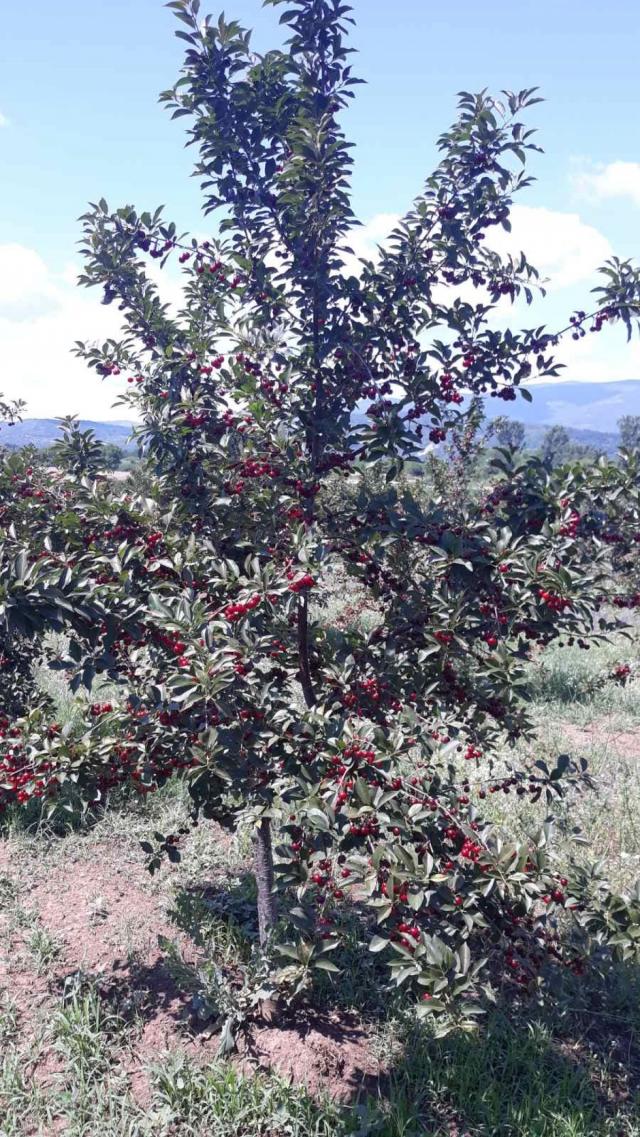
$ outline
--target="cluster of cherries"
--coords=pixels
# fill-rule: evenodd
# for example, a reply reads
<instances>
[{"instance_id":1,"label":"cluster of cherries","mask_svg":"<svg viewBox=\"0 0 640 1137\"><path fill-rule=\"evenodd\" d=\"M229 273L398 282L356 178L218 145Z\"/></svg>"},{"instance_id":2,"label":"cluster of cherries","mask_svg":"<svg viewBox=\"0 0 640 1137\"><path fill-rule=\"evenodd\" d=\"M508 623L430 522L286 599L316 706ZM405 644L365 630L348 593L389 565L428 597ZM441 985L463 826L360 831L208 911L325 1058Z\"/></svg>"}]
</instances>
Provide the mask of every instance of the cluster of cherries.
<instances>
[{"instance_id":1,"label":"cluster of cherries","mask_svg":"<svg viewBox=\"0 0 640 1137\"><path fill-rule=\"evenodd\" d=\"M604 323L617 317L618 311L614 307L610 306L596 313L589 328L590 332L597 333L601 331ZM578 340L586 335L584 325L588 317L584 311L578 310L570 318L570 324L573 329L572 334L572 340Z\"/></svg>"},{"instance_id":2,"label":"cluster of cherries","mask_svg":"<svg viewBox=\"0 0 640 1137\"><path fill-rule=\"evenodd\" d=\"M454 388L455 378L450 372L444 372L441 377L440 382L440 390L443 401L449 404L455 404L460 405L463 401L463 395ZM463 359L463 366L465 369L471 366L473 362L473 356L465 356Z\"/></svg>"},{"instance_id":3,"label":"cluster of cherries","mask_svg":"<svg viewBox=\"0 0 640 1137\"><path fill-rule=\"evenodd\" d=\"M58 785L54 762L44 758L30 759L21 728L11 724L6 715L0 715L0 739L5 741L4 749L0 757L0 813L13 801L23 805L32 798L40 799L46 795L55 793ZM58 723L51 723L47 730L47 738L52 739L60 733L61 728Z\"/></svg>"},{"instance_id":4,"label":"cluster of cherries","mask_svg":"<svg viewBox=\"0 0 640 1137\"><path fill-rule=\"evenodd\" d=\"M571 606L572 602L570 598L564 597L550 590L543 589L539 589L538 594L543 603L553 612L561 612Z\"/></svg>"},{"instance_id":5,"label":"cluster of cherries","mask_svg":"<svg viewBox=\"0 0 640 1137\"><path fill-rule=\"evenodd\" d=\"M373 713L378 719L377 711L381 710L400 711L403 705L391 689L388 683L374 676L369 678L357 679L348 690L340 689L337 694L344 707L349 709L355 716L364 717Z\"/></svg>"},{"instance_id":6,"label":"cluster of cherries","mask_svg":"<svg viewBox=\"0 0 640 1137\"><path fill-rule=\"evenodd\" d=\"M231 622L235 622L257 608L261 602L262 598L259 594L255 594L245 601L232 602L224 608L224 615L227 620Z\"/></svg>"},{"instance_id":7,"label":"cluster of cherries","mask_svg":"<svg viewBox=\"0 0 640 1137\"><path fill-rule=\"evenodd\" d=\"M97 702L90 705L90 713L91 717L96 718L100 717L113 711L113 705L109 702Z\"/></svg>"},{"instance_id":8,"label":"cluster of cherries","mask_svg":"<svg viewBox=\"0 0 640 1137\"><path fill-rule=\"evenodd\" d=\"M559 530L560 535L574 539L577 535L581 520L581 516L575 509L571 509L569 517L562 525Z\"/></svg>"},{"instance_id":9,"label":"cluster of cherries","mask_svg":"<svg viewBox=\"0 0 640 1137\"><path fill-rule=\"evenodd\" d=\"M640 591L636 591L625 595L619 594L614 595L612 599L612 604L619 609L635 609L640 608Z\"/></svg>"},{"instance_id":10,"label":"cluster of cherries","mask_svg":"<svg viewBox=\"0 0 640 1137\"><path fill-rule=\"evenodd\" d=\"M186 647L186 643L182 640L179 631L174 631L168 632L154 631L154 637L166 650L179 657L183 657Z\"/></svg>"},{"instance_id":11,"label":"cluster of cherries","mask_svg":"<svg viewBox=\"0 0 640 1137\"><path fill-rule=\"evenodd\" d=\"M288 587L290 591L296 594L305 592L316 586L316 579L309 573L305 573L300 576L296 576L290 569L287 573L290 582Z\"/></svg>"}]
</instances>

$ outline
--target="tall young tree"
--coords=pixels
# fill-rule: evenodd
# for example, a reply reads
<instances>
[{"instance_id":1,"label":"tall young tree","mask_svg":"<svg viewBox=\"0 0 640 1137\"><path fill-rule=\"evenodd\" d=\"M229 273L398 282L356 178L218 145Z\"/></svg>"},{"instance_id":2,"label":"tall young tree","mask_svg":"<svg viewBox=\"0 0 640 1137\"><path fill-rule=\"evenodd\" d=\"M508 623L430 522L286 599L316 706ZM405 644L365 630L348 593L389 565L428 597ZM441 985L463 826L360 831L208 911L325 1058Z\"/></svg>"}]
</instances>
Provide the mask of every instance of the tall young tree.
<instances>
[{"instance_id":1,"label":"tall young tree","mask_svg":"<svg viewBox=\"0 0 640 1137\"><path fill-rule=\"evenodd\" d=\"M511 447L518 450L523 448L526 438L526 432L525 425L521 422L516 420L512 420L503 415L499 415L489 425L486 432L487 438L495 438L499 445L505 447Z\"/></svg>"},{"instance_id":2,"label":"tall young tree","mask_svg":"<svg viewBox=\"0 0 640 1137\"><path fill-rule=\"evenodd\" d=\"M261 943L268 948L278 919L296 935L279 948L303 975L313 964L331 970L339 906L350 897L368 910L370 948L386 952L396 981L412 987L426 1013L457 995L471 1014L498 961L513 983L534 987L546 961L563 954L548 919L559 907L574 912L577 939L567 941L565 960L578 969L591 938L606 939L614 924L620 950L631 951L639 901L611 897L599 881L563 875L548 850L548 833L505 846L478 812L484 797L497 790L553 799L563 784L584 778L565 755L554 762L534 754L522 768L490 765L496 746L530 734L524 665L532 648L566 634L587 638L602 590L606 545L580 539L562 479L507 453L497 459L503 476L494 494L451 523L441 501L419 502L401 488L402 463L459 427L463 391L514 400L523 380L558 374L552 351L562 332L501 330L491 320L499 303L531 296L538 276L524 256L499 256L486 238L495 226L508 227L513 196L530 184L523 165L535 143L521 116L537 101L535 92L460 95L458 120L439 140L441 161L377 258L348 273L351 157L341 122L355 87L346 40L351 10L340 0L287 0L280 20L290 32L286 48L259 55L237 21L201 19L198 0L173 0L187 54L179 81L161 97L176 118L186 119L207 215L220 211L216 237L190 240L161 214L97 203L84 216L84 285L101 287L105 303L117 302L125 324L122 339L77 350L103 376L126 375L143 458L155 476L155 501L135 500L84 479L46 536L70 610L71 652L57 661L76 689L100 672L122 687L120 701L93 704L86 734L46 739L46 775L36 767L45 752L26 722L18 759L44 793L70 778L90 801L129 778L145 792L176 772L186 777L197 813L253 825ZM612 260L593 315L576 314L567 330L621 323L630 331L639 314L640 276L630 262ZM325 592L344 579L375 613L372 627L331 621L322 613ZM163 300L144 258L182 265L185 301L176 313ZM276 896L285 889L298 900L279 914ZM171 834L149 853L178 854Z\"/></svg>"},{"instance_id":3,"label":"tall young tree","mask_svg":"<svg viewBox=\"0 0 640 1137\"><path fill-rule=\"evenodd\" d=\"M640 415L624 415L618 421L618 426L620 433L621 443L624 448L631 450L636 450L640 449Z\"/></svg>"}]
</instances>

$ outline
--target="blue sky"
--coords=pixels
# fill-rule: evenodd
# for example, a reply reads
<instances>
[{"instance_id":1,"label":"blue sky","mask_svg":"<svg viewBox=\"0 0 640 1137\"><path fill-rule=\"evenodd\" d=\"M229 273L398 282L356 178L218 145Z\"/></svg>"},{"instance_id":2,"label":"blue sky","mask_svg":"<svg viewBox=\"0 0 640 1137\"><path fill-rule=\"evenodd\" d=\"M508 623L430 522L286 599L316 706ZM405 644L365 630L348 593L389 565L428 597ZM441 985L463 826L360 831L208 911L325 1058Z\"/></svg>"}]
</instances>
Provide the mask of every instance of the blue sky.
<instances>
[{"instance_id":1,"label":"blue sky","mask_svg":"<svg viewBox=\"0 0 640 1137\"><path fill-rule=\"evenodd\" d=\"M453 118L457 90L540 85L546 101L529 112L546 152L531 163L538 180L524 199L515 226L518 241L552 278L551 298L540 317L552 322L585 300L597 261L610 252L640 257L640 134L638 130L637 46L640 41L640 6L627 0L612 0L606 10L593 0L536 0L435 3L429 0L354 0L354 71L366 80L344 122L355 149L354 205L366 226L360 247L365 250L410 203L436 159L435 139ZM177 76L182 54L172 15L158 0L33 0L29 6L5 5L0 60L0 157L0 347L5 365L0 389L15 395L19 385L33 414L55 414L71 410L108 416L111 396L67 356L65 344L86 334L100 334L107 316L90 294L76 291L78 217L88 200L103 196L114 206L128 201L147 209L163 202L180 227L202 229L197 183L190 176L190 152L183 149L183 130L157 103L157 93ZM640 354L617 333L607 343L571 349L567 377L590 379L640 377ZM281 39L277 9L262 9L260 0L228 0L224 10L255 30L254 46L262 50Z\"/></svg>"}]
</instances>

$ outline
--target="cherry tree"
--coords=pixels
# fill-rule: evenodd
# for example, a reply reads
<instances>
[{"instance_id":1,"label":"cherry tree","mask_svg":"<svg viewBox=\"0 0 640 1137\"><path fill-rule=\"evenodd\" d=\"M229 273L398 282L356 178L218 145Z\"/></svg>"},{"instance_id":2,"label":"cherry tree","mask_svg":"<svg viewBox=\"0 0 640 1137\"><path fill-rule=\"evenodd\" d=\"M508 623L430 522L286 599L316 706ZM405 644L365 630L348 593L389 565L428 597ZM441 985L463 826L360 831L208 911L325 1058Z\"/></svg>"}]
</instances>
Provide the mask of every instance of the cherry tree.
<instances>
[{"instance_id":1,"label":"cherry tree","mask_svg":"<svg viewBox=\"0 0 640 1137\"><path fill-rule=\"evenodd\" d=\"M173 0L186 59L178 83L161 97L175 118L185 119L207 214L219 213L214 237L197 241L156 212L96 203L83 217L84 283L122 312L122 338L76 350L106 380L121 375L152 491L146 498L113 486L79 461L82 446L67 423L68 475L47 481L47 509L8 538L12 558L21 557L22 611L36 612L33 632L64 626L70 647L51 658L75 691L88 690L85 728L60 730L39 705L15 725L4 761L4 802L76 792L93 805L123 781L148 794L173 775L186 779L195 816L253 828L260 940L281 986L301 987L314 967L332 971L344 905L358 910L363 943L386 956L395 981L410 990L424 1014L454 1005L471 1018L498 981L533 990L555 959L579 972L587 955L606 942L623 955L634 952L640 900L612 895L603 879L555 859L548 825L525 840L507 842L483 815L483 804L496 793L547 801L590 782L583 763L538 753L526 701L530 655L560 637L587 643L616 624L605 612L612 544L602 537L609 502L628 551L639 524L635 467L604 464L596 480L576 470L551 471L509 448L496 452L491 493L452 512L440 497L412 493L403 473L407 461L464 427L466 395L515 400L531 377L555 377L559 339L622 324L630 335L640 313L640 274L628 260L609 261L591 313L578 312L560 329L507 330L493 317L509 301L533 299L539 276L524 255L499 255L489 241L494 228L508 229L513 197L531 183L524 163L537 146L525 121L537 92L460 94L457 120L438 140L441 160L375 260L352 264L351 153L341 123L356 85L347 44L350 8L339 0L285 0L281 20L290 34L285 48L257 54L239 23L200 17L198 0ZM164 301L148 260L181 268L184 299L177 311ZM179 857L180 834L167 834L146 845L151 865ZM106 702L91 695L97 677L110 679L121 694ZM529 759L515 759L516 740L529 739ZM23 487L45 475L21 470ZM567 921L562 940L553 920Z\"/></svg>"}]
</instances>

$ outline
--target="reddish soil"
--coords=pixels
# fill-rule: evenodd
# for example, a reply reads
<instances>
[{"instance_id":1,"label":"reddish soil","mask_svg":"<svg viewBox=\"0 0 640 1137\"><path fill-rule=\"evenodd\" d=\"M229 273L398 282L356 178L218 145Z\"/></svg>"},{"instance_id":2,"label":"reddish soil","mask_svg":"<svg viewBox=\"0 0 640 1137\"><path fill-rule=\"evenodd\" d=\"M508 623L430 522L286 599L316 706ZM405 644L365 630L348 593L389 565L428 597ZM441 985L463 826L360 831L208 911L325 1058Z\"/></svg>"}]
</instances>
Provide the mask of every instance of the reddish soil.
<instances>
[{"instance_id":1,"label":"reddish soil","mask_svg":"<svg viewBox=\"0 0 640 1137\"><path fill-rule=\"evenodd\" d=\"M67 849L57 847L55 861L47 865L45 855L35 859L10 840L0 844L0 878L13 883L14 898L0 902L0 989L16 1000L20 1015L19 1045L33 1039L39 1016L58 999L66 981L79 972L97 982L105 999L125 1015L134 1011L142 1029L133 1034L133 1045L126 1066L133 1094L142 1106L148 1104L149 1086L143 1067L166 1050L178 1048L205 1062L214 1058L219 1040L209 1031L194 1033L189 1012L189 995L177 989L158 945L159 934L178 942L187 961L195 960L196 948L167 918L166 910L171 869L163 870L152 887L141 858L126 844L94 842L78 856L78 842L74 838ZM310 1090L346 1100L380 1073L363 1032L350 1016L305 1014L285 1022L254 1024L241 1044L242 1054L237 1059L243 1069L271 1069ZM56 959L39 975L27 941L37 925L54 936L61 949ZM37 1081L45 1083L60 1070L58 1062L45 1051L36 1068ZM17 904L32 917L12 922L11 910Z\"/></svg>"},{"instance_id":2,"label":"reddish soil","mask_svg":"<svg viewBox=\"0 0 640 1137\"><path fill-rule=\"evenodd\" d=\"M367 1088L372 1089L381 1071L379 1063L373 1058L369 1041L355 1018L345 1015L317 1015L300 1013L289 1025L257 1027L252 1030L242 1053L254 1066L260 1069L274 1069L295 1085L305 1086L311 1093L321 1092L343 1101L349 1100L360 1090Z\"/></svg>"}]
</instances>

